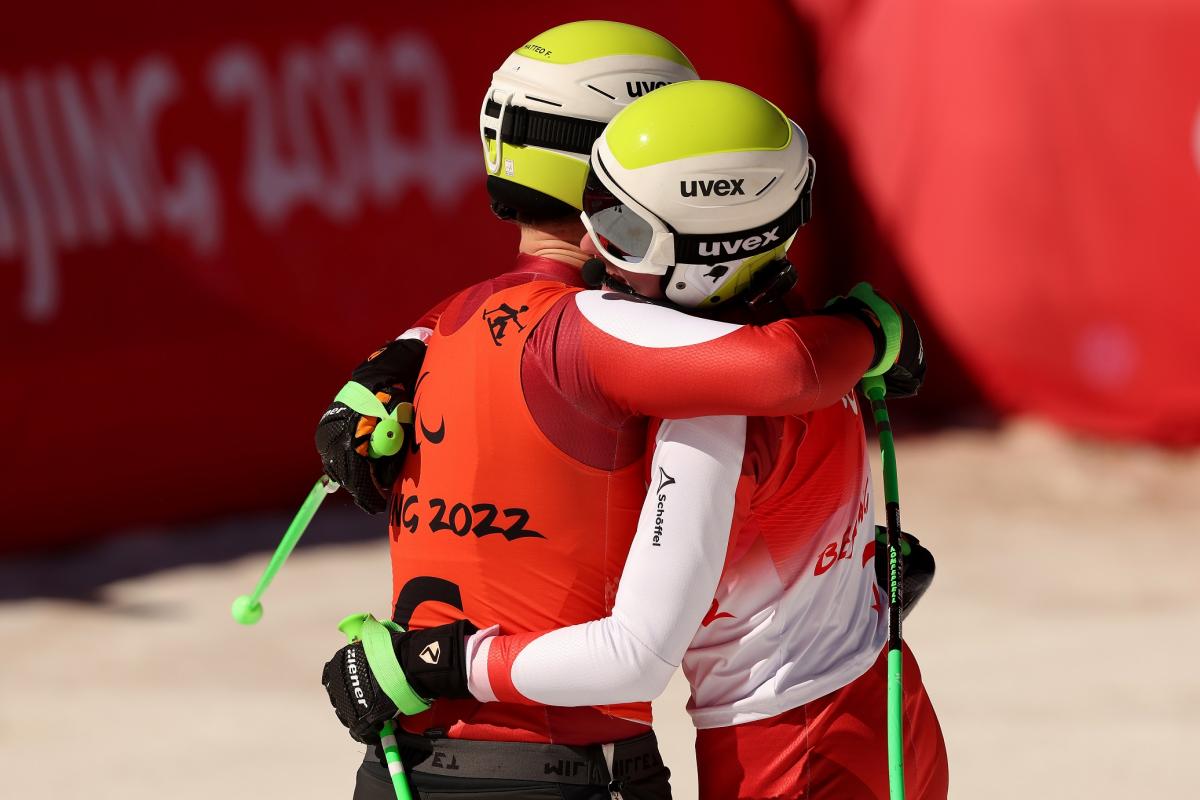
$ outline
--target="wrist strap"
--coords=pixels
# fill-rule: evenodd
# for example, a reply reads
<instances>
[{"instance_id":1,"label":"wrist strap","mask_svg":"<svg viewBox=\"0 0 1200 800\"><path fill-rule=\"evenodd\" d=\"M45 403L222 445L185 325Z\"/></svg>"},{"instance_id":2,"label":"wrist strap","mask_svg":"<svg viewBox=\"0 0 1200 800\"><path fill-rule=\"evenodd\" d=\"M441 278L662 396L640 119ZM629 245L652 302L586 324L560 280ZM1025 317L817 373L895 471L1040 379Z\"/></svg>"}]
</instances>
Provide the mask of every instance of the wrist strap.
<instances>
[{"instance_id":1,"label":"wrist strap","mask_svg":"<svg viewBox=\"0 0 1200 800\"><path fill-rule=\"evenodd\" d=\"M361 641L372 674L381 689L396 706L400 713L410 716L424 712L431 706L412 689L393 649L391 632L403 632L403 628L391 621L381 622L369 614L350 615L338 627L352 640L356 638Z\"/></svg>"},{"instance_id":2,"label":"wrist strap","mask_svg":"<svg viewBox=\"0 0 1200 800\"><path fill-rule=\"evenodd\" d=\"M823 308L815 312L816 314L831 315L847 315L859 320L871 335L873 347L869 370L884 362L886 355L888 340L881 324L876 316L865 303L858 299L844 296L837 296L829 300Z\"/></svg>"},{"instance_id":3,"label":"wrist strap","mask_svg":"<svg viewBox=\"0 0 1200 800\"><path fill-rule=\"evenodd\" d=\"M872 377L884 374L896 363L901 348L902 322L894 307L879 296L867 282L861 282L851 289L849 296L863 302L877 318L883 330L886 342L883 357L865 373L863 377Z\"/></svg>"}]
</instances>

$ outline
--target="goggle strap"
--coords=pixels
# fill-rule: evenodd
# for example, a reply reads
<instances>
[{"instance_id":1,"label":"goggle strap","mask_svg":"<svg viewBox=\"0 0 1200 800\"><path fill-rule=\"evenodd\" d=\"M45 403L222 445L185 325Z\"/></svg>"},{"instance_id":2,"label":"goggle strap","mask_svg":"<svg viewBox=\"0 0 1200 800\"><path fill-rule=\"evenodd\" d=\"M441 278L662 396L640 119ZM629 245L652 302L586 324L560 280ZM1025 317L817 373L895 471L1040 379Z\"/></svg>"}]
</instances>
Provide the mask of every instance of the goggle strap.
<instances>
[{"instance_id":1,"label":"goggle strap","mask_svg":"<svg viewBox=\"0 0 1200 800\"><path fill-rule=\"evenodd\" d=\"M605 123L579 118L545 113L509 104L501 128L501 136L506 145L533 146L570 152L586 155L590 154L593 144L605 129ZM488 99L484 111L488 117L498 117L501 110L500 104ZM484 134L487 139L495 138L494 129L486 128Z\"/></svg>"},{"instance_id":2,"label":"goggle strap","mask_svg":"<svg viewBox=\"0 0 1200 800\"><path fill-rule=\"evenodd\" d=\"M707 235L674 233L675 263L692 264L714 264L752 256L779 246L808 220L811 215L811 188L807 185L793 205L784 214L765 224L741 231ZM755 236L766 239L761 245L751 250L744 249L745 240Z\"/></svg>"}]
</instances>

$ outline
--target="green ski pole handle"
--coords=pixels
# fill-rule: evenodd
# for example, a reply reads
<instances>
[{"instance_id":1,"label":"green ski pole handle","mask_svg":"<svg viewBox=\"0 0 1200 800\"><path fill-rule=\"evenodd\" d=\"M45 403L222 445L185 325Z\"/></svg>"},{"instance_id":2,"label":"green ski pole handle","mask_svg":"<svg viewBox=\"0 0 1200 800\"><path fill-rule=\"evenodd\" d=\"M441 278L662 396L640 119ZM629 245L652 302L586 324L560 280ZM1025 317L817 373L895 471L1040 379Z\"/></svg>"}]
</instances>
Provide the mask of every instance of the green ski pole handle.
<instances>
[{"instance_id":1,"label":"green ski pole handle","mask_svg":"<svg viewBox=\"0 0 1200 800\"><path fill-rule=\"evenodd\" d=\"M405 402L399 403L390 413L375 395L362 384L352 381L346 384L335 397L333 401L343 403L361 415L375 417L379 419L368 445L368 454L371 459L396 455L403 445L404 437L401 423L411 423L413 419L413 407L411 403Z\"/></svg>"},{"instance_id":2,"label":"green ski pole handle","mask_svg":"<svg viewBox=\"0 0 1200 800\"><path fill-rule=\"evenodd\" d=\"M903 734L902 632L900 615L903 589L901 570L901 526L899 512L898 477L894 440L885 400L886 387L882 376L870 376L863 379L863 390L870 401L880 442L883 470L886 517L889 588L887 708L889 783L891 800L905 800Z\"/></svg>"},{"instance_id":3,"label":"green ski pole handle","mask_svg":"<svg viewBox=\"0 0 1200 800\"><path fill-rule=\"evenodd\" d=\"M252 593L237 597L232 605L232 617L239 623L245 625L254 625L261 619L263 612L261 598L292 551L326 496L336 491L340 486L323 474L312 488L286 531Z\"/></svg>"},{"instance_id":4,"label":"green ski pole handle","mask_svg":"<svg viewBox=\"0 0 1200 800\"><path fill-rule=\"evenodd\" d=\"M398 662L391 641L391 632L403 632L403 628L391 620L380 621L369 614L354 614L343 619L338 627L346 635L349 642L362 641L368 665L381 689L397 707L400 713L412 715L426 711L430 705L411 688ZM397 800L413 800L404 770L395 733L395 722L387 719L380 728L381 743Z\"/></svg>"},{"instance_id":5,"label":"green ski pole handle","mask_svg":"<svg viewBox=\"0 0 1200 800\"><path fill-rule=\"evenodd\" d=\"M252 594L240 596L233 601L231 612L234 620L243 625L254 625L262 618L261 598L306 529L326 495L336 491L340 485L323 475L308 495L286 531ZM360 414L380 419L368 445L368 454L371 459L396 455L403 445L404 438L401 423L411 423L413 419L412 403L401 403L389 413L381 402L368 388L352 380L344 386L335 397L335 402L341 402Z\"/></svg>"}]
</instances>

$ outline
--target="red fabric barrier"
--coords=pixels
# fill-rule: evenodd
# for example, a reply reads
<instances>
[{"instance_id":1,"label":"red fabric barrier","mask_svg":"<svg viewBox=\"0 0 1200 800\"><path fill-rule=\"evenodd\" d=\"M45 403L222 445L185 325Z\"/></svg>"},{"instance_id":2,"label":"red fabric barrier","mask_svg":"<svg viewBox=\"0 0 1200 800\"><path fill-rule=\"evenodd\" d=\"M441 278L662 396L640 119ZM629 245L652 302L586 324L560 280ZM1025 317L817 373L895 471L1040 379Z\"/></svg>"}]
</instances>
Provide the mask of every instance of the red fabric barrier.
<instances>
[{"instance_id":1,"label":"red fabric barrier","mask_svg":"<svg viewBox=\"0 0 1200 800\"><path fill-rule=\"evenodd\" d=\"M180 5L120 0L102 5L22 4L7 11L0 33L0 280L6 350L0 410L10 429L3 480L0 551L89 539L115 529L298 502L320 469L310 438L316 420L353 365L449 290L510 265L517 235L488 212L476 121L491 72L525 39L579 12L554 2L517 3L498 11L487 4L216 2ZM788 67L798 33L786 3L742 2L735 16L718 0L682 4L608 3L603 16L645 25L668 35L690 55L700 72L739 82L770 97L799 119L809 116L809 98Z\"/></svg>"},{"instance_id":2,"label":"red fabric barrier","mask_svg":"<svg viewBox=\"0 0 1200 800\"><path fill-rule=\"evenodd\" d=\"M524 39L579 12L544 0L511 6L495 21L487 4L410 7L376 1L353 5L218 2L186 5L121 0L101 6L43 3L9 9L0 36L0 324L7 341L0 411L9 425L9 453L1 479L0 551L88 539L115 529L297 503L320 468L311 445L312 425L353 364L447 291L510 264L516 231L487 212L476 125L479 102L492 70ZM1188 2L993 4L755 0L731 8L720 0L651 4L620 1L604 6L603 16L653 27L680 44L703 75L742 83L776 101L808 129L821 166L816 217L792 251L812 295L821 296L863 271L886 288L915 292L934 339L940 333L990 400L1004 410L1038 413L1081 431L1170 442L1200 442L1200 329L1189 309L1200 283L1192 263L1200 241L1200 93L1191 77L1200 71L1200 8ZM933 366L934 397L961 379L939 361Z\"/></svg>"},{"instance_id":3,"label":"red fabric barrier","mask_svg":"<svg viewBox=\"0 0 1200 800\"><path fill-rule=\"evenodd\" d=\"M1106 3L1066 0L998 3L794 0L800 15L816 32L821 103L843 139L869 214L934 324L993 402L1004 410L1040 414L1077 431L1174 443L1200 443L1200 327L1193 309L1200 293L1200 83L1200 5L1182 0ZM874 273L885 286L898 276Z\"/></svg>"}]
</instances>

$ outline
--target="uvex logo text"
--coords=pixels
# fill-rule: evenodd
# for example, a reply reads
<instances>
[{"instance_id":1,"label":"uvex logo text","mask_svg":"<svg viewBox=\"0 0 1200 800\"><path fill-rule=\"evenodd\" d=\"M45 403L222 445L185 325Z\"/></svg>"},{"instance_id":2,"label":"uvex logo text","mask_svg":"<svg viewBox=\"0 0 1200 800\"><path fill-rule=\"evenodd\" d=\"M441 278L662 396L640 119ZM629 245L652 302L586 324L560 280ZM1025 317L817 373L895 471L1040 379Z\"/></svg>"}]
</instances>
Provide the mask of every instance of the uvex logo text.
<instances>
[{"instance_id":1,"label":"uvex logo text","mask_svg":"<svg viewBox=\"0 0 1200 800\"><path fill-rule=\"evenodd\" d=\"M772 229L764 232L760 235L756 235L733 241L700 242L699 247L699 255L704 256L716 256L724 254L732 256L739 253L750 253L761 249L774 242L779 242L778 225Z\"/></svg>"},{"instance_id":2,"label":"uvex logo text","mask_svg":"<svg viewBox=\"0 0 1200 800\"><path fill-rule=\"evenodd\" d=\"M699 194L705 197L712 195L722 196L745 195L742 186L744 179L699 181L694 179L689 181L680 181L680 192L683 197L694 197Z\"/></svg>"},{"instance_id":3,"label":"uvex logo text","mask_svg":"<svg viewBox=\"0 0 1200 800\"><path fill-rule=\"evenodd\" d=\"M628 96L632 98L640 97L654 90L663 87L669 83L665 81L637 81L633 82L627 81L626 86Z\"/></svg>"}]
</instances>

